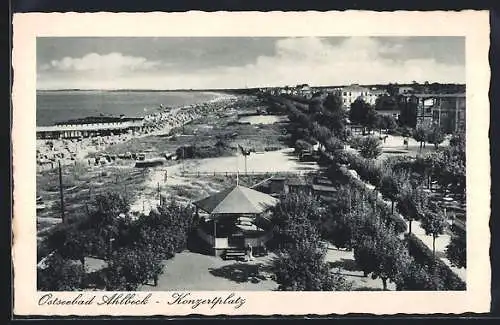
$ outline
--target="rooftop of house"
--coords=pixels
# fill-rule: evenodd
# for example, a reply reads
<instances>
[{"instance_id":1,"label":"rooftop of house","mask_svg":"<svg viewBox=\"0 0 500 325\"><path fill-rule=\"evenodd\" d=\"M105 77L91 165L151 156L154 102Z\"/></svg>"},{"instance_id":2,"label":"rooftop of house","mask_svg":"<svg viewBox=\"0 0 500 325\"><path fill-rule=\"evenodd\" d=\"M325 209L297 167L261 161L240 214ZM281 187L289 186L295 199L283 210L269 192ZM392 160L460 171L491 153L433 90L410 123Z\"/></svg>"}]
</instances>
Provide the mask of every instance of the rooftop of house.
<instances>
[{"instance_id":1,"label":"rooftop of house","mask_svg":"<svg viewBox=\"0 0 500 325\"><path fill-rule=\"evenodd\" d=\"M452 94L403 94L404 97L408 97L425 98L452 98L456 97L465 98L467 94L463 93L454 93Z\"/></svg>"},{"instance_id":2,"label":"rooftop of house","mask_svg":"<svg viewBox=\"0 0 500 325\"><path fill-rule=\"evenodd\" d=\"M341 88L341 91L361 92L369 92L370 90L369 88L360 86L361 85L355 84L351 84L353 85L346 86Z\"/></svg>"}]
</instances>

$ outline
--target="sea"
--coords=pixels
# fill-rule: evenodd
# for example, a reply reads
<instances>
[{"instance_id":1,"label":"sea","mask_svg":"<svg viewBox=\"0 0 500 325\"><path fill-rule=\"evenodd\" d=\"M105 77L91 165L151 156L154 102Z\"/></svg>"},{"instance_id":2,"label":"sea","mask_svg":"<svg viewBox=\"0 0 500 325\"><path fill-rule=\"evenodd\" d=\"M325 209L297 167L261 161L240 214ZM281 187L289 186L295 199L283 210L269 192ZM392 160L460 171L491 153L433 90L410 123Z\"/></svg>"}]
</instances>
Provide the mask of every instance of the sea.
<instances>
[{"instance_id":1,"label":"sea","mask_svg":"<svg viewBox=\"0 0 500 325\"><path fill-rule=\"evenodd\" d=\"M87 91L75 90L47 91L37 91L36 98L36 122L37 126L46 126L72 119L82 118L92 116L119 116L123 114L127 117L139 117L156 112L160 109L160 105L167 107L177 107L200 103L212 100L220 96L222 94L213 92L182 91Z\"/></svg>"}]
</instances>

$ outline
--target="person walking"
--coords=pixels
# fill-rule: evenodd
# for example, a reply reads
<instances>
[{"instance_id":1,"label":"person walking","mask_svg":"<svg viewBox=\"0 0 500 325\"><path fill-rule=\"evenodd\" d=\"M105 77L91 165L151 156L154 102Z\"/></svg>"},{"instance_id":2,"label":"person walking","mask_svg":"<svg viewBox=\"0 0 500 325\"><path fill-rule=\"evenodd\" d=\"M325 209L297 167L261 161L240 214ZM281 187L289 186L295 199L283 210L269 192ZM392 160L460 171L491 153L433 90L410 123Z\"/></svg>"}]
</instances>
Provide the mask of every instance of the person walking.
<instances>
[{"instance_id":1,"label":"person walking","mask_svg":"<svg viewBox=\"0 0 500 325\"><path fill-rule=\"evenodd\" d=\"M247 244L246 248L247 258L250 262L251 261L254 259L252 253L252 248L250 244Z\"/></svg>"}]
</instances>

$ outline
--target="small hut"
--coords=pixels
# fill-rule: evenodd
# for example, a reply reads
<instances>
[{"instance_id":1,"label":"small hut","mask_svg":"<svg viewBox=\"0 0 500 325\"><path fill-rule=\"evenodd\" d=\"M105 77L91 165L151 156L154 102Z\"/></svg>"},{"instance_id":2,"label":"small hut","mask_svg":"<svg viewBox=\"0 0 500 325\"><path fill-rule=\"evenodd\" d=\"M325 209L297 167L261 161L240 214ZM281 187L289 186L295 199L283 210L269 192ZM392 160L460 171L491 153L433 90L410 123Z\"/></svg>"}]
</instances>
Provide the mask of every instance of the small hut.
<instances>
[{"instance_id":1,"label":"small hut","mask_svg":"<svg viewBox=\"0 0 500 325\"><path fill-rule=\"evenodd\" d=\"M249 245L256 248L261 247L272 238L272 226L270 209L278 203L278 199L264 193L242 186L236 185L194 203L197 215L201 218L197 233L200 238L211 247L214 255L219 256L239 255L244 254L245 247Z\"/></svg>"}]
</instances>

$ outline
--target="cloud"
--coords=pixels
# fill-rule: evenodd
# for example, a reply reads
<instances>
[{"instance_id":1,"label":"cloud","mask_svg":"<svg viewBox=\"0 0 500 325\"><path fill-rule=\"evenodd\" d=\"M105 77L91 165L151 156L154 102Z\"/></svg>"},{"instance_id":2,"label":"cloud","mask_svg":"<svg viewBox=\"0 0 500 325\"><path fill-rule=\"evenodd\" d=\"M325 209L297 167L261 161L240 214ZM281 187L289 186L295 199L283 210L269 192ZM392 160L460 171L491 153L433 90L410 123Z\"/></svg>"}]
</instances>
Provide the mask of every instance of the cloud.
<instances>
[{"instance_id":1,"label":"cloud","mask_svg":"<svg viewBox=\"0 0 500 325\"><path fill-rule=\"evenodd\" d=\"M53 60L48 64L41 65L41 70L48 70L52 69L60 71L65 71L69 72L73 71L77 72L94 71L122 72L127 71L134 71L149 70L159 65L160 61L149 61L143 57L138 57L128 56L116 52L102 55L95 53L90 53L80 58L66 57L60 60Z\"/></svg>"},{"instance_id":2,"label":"cloud","mask_svg":"<svg viewBox=\"0 0 500 325\"><path fill-rule=\"evenodd\" d=\"M338 44L333 45L319 38L295 38L280 40L276 43L277 54L273 56L260 56L255 63L241 68L233 68L228 75L239 75L248 76L248 84L255 85L264 84L291 85L304 82L316 85L336 85L350 83L377 83L422 81L453 82L465 82L465 67L461 65L453 65L437 62L432 58L426 58L406 60L398 56L404 48L404 44L384 44L373 38L363 37L354 37L346 39Z\"/></svg>"},{"instance_id":3,"label":"cloud","mask_svg":"<svg viewBox=\"0 0 500 325\"><path fill-rule=\"evenodd\" d=\"M116 53L101 55L94 53L88 54L80 58L66 58L41 66L41 87L50 88L64 87L87 88L145 88L149 89L210 88L232 88L293 85L301 83L308 83L312 85L340 85L352 83L368 84L396 82L400 83L419 82L465 82L465 65L439 62L434 57L426 57L409 59L404 55L412 50L407 39L394 42L381 41L377 38L363 37L349 37L333 44L326 39L313 37L280 39L276 41L274 55L258 55L258 47L254 62L241 66L232 67L226 66L208 67L194 71L189 71L180 65L172 67L162 61L150 61L143 57L134 57ZM66 72L65 77L58 80L42 73L44 69ZM107 73L95 73L85 79L79 74L87 71L103 71ZM161 69L167 66L173 69Z\"/></svg>"}]
</instances>

